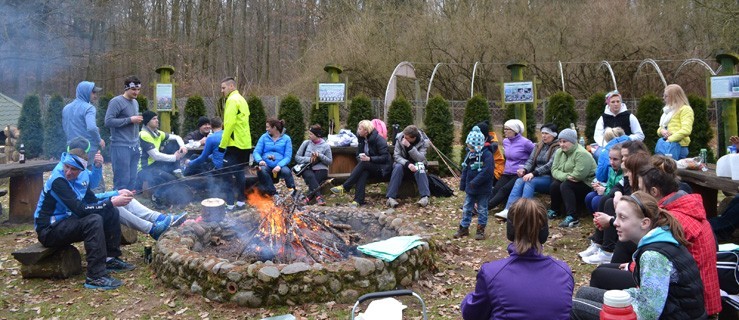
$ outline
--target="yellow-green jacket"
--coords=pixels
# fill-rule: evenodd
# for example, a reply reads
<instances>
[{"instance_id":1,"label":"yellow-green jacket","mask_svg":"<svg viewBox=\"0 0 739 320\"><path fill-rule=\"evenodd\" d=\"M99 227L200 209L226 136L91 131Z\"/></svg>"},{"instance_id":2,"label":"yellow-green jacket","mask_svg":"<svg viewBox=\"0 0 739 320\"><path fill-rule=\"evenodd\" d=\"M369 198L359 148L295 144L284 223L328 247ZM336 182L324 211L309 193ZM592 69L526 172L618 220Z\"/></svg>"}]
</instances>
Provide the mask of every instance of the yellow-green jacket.
<instances>
[{"instance_id":1,"label":"yellow-green jacket","mask_svg":"<svg viewBox=\"0 0 739 320\"><path fill-rule=\"evenodd\" d=\"M243 96L237 90L233 90L226 99L224 110L224 121L223 136L218 148L225 148L232 146L244 150L252 148L252 144L249 123L249 108L247 103Z\"/></svg>"},{"instance_id":2,"label":"yellow-green jacket","mask_svg":"<svg viewBox=\"0 0 739 320\"><path fill-rule=\"evenodd\" d=\"M677 110L668 123L667 130L672 133L668 138L668 142L679 142L681 146L686 147L690 145L690 133L691 135L694 119L694 113L691 107L687 105L683 105ZM660 131L661 127L657 129L657 134L661 137Z\"/></svg>"}]
</instances>

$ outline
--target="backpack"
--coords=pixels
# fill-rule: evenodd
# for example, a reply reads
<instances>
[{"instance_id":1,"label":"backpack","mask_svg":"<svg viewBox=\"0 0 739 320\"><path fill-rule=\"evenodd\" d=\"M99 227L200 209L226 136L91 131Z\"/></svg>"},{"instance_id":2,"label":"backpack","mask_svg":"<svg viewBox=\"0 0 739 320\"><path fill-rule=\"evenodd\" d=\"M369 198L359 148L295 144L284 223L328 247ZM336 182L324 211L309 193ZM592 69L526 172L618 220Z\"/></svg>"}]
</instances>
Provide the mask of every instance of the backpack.
<instances>
[{"instance_id":1,"label":"backpack","mask_svg":"<svg viewBox=\"0 0 739 320\"><path fill-rule=\"evenodd\" d=\"M427 174L429 185L429 191L432 196L441 197L449 197L453 196L453 191L440 177L433 174Z\"/></svg>"},{"instance_id":2,"label":"backpack","mask_svg":"<svg viewBox=\"0 0 739 320\"><path fill-rule=\"evenodd\" d=\"M739 294L739 251L719 251L717 254L717 267L720 289L721 289L732 295Z\"/></svg>"}]
</instances>

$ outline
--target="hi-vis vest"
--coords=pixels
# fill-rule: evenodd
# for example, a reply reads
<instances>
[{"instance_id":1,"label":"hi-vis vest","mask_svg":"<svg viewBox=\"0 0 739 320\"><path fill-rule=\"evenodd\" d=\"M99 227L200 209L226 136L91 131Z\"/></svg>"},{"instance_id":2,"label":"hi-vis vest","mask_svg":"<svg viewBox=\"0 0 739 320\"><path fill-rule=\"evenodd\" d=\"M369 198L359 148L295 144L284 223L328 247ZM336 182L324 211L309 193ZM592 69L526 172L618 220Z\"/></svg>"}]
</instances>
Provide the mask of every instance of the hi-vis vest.
<instances>
[{"instance_id":1,"label":"hi-vis vest","mask_svg":"<svg viewBox=\"0 0 739 320\"><path fill-rule=\"evenodd\" d=\"M141 168L145 168L155 162L155 159L149 157L148 152L150 149L145 147L143 143L148 143L153 145L156 150L159 150L162 144L162 142L169 139L169 135L161 130L158 130L158 137L154 137L149 131L145 130L140 130L140 138L142 142L141 163Z\"/></svg>"}]
</instances>

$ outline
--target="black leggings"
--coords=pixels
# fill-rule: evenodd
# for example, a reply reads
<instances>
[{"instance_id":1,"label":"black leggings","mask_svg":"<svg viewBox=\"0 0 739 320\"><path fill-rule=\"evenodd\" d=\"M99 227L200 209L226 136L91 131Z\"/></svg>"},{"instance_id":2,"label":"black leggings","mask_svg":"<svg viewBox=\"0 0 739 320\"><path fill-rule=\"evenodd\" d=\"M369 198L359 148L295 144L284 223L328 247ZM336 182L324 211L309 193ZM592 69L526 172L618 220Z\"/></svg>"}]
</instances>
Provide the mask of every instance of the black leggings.
<instances>
[{"instance_id":1,"label":"black leggings","mask_svg":"<svg viewBox=\"0 0 739 320\"><path fill-rule=\"evenodd\" d=\"M621 290L629 288L636 287L636 284L634 280L633 275L630 271L619 269L620 263L600 264L591 274L590 286L593 287L608 290Z\"/></svg>"},{"instance_id":2,"label":"black leggings","mask_svg":"<svg viewBox=\"0 0 739 320\"><path fill-rule=\"evenodd\" d=\"M505 204L507 201L518 177L517 175L513 174L503 174L500 178L495 184L492 192L492 196L488 203L488 209L492 209L496 207L501 204Z\"/></svg>"},{"instance_id":3,"label":"black leggings","mask_svg":"<svg viewBox=\"0 0 739 320\"><path fill-rule=\"evenodd\" d=\"M564 205L566 214L575 218L578 218L577 213L577 208L578 204L584 204L585 197L592 189L591 187L581 182L572 182L568 180L561 182L555 179L552 179L552 183L550 187L551 203L551 209L558 212L564 202Z\"/></svg>"}]
</instances>

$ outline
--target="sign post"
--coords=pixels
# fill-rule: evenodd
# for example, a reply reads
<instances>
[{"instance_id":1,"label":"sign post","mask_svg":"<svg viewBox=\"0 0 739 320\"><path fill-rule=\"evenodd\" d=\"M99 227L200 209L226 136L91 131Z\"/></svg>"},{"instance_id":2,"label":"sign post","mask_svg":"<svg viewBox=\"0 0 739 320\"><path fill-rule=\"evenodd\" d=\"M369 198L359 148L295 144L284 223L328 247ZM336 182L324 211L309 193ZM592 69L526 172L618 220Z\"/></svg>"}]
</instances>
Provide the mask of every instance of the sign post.
<instances>
[{"instance_id":1,"label":"sign post","mask_svg":"<svg viewBox=\"0 0 739 320\"><path fill-rule=\"evenodd\" d=\"M517 62L506 65L511 72L511 80L515 82L504 83L503 88L503 103L504 109L507 104L515 104L514 106L515 118L521 120L525 126L527 122L526 107L526 103L534 103L535 96L534 83L533 81L524 81L523 71L528 65L524 62ZM527 130L523 130L520 134L525 137Z\"/></svg>"},{"instance_id":2,"label":"sign post","mask_svg":"<svg viewBox=\"0 0 739 320\"><path fill-rule=\"evenodd\" d=\"M173 66L165 65L156 69L156 73L160 76L155 88L155 98L154 111L157 112L160 120L160 130L167 132L171 132L171 114L176 114L175 101L174 84L171 80L171 75L173 75L175 71Z\"/></svg>"},{"instance_id":3,"label":"sign post","mask_svg":"<svg viewBox=\"0 0 739 320\"><path fill-rule=\"evenodd\" d=\"M327 127L326 132L338 133L341 128L339 112L339 104L346 101L346 83L340 83L339 74L343 71L342 68L337 65L328 64L324 67L324 71L328 73L330 83L319 83L318 94L319 96L317 108L322 104L327 104L329 123L333 125L332 129Z\"/></svg>"},{"instance_id":4,"label":"sign post","mask_svg":"<svg viewBox=\"0 0 739 320\"><path fill-rule=\"evenodd\" d=\"M719 53L716 57L717 62L721 65L720 77L711 77L711 99L722 99L717 102L723 122L724 134L723 140L724 144L719 146L718 154L721 155L725 154L727 145L730 145L729 138L737 135L738 127L736 106L739 95L739 81L739 75L733 77L736 64L739 63L739 56L734 53ZM718 87L714 89L714 85ZM716 96L713 95L716 91Z\"/></svg>"}]
</instances>

